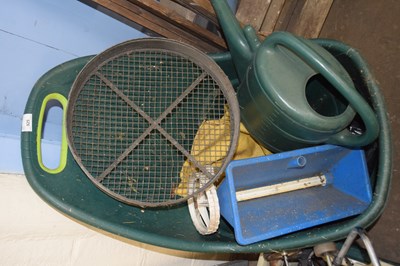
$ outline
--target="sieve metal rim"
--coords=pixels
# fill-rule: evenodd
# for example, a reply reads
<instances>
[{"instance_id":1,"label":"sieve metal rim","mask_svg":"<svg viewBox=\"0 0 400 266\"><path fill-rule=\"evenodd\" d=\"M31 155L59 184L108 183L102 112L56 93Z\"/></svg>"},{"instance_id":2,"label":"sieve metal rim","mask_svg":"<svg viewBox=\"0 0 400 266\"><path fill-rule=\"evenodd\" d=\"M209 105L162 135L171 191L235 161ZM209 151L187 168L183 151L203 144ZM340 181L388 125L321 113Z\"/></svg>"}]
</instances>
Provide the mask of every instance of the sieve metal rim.
<instances>
[{"instance_id":1,"label":"sieve metal rim","mask_svg":"<svg viewBox=\"0 0 400 266\"><path fill-rule=\"evenodd\" d=\"M79 166L82 170L95 186L108 195L124 203L141 207L158 207L175 205L186 201L190 198L197 195L202 192L210 185L218 179L224 171L234 154L238 140L239 134L240 115L239 106L235 92L229 79L220 67L206 54L196 48L184 43L174 40L162 38L143 38L124 42L111 47L91 59L79 73L71 87L68 98L68 102L66 114L66 121L65 125L67 134L67 142L72 155ZM117 57L133 51L147 50L150 49L160 49L169 51L186 58L200 67L208 73L219 86L230 108L230 118L231 132L233 131L231 142L224 162L220 169L208 183L194 193L181 198L157 203L145 202L126 198L102 185L87 169L83 163L81 158L76 149L73 140L72 126L70 122L73 116L76 100L83 87L82 85L86 83L94 71L101 68L104 64Z\"/></svg>"}]
</instances>

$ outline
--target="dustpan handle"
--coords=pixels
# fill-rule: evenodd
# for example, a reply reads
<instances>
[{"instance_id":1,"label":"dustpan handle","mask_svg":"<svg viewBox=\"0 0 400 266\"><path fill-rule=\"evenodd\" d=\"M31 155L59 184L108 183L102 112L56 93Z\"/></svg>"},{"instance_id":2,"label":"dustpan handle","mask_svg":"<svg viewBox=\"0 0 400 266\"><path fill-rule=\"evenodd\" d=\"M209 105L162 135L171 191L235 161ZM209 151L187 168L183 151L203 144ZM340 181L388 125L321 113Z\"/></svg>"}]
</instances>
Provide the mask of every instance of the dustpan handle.
<instances>
[{"instance_id":1,"label":"dustpan handle","mask_svg":"<svg viewBox=\"0 0 400 266\"><path fill-rule=\"evenodd\" d=\"M312 68L328 80L348 102L351 106L360 116L365 126L366 130L362 135L353 135L347 128L330 137L327 141L327 143L352 147L358 147L367 145L377 138L379 131L378 122L374 112L366 101L358 92L354 87L354 85L344 79L342 75L333 70L330 63L301 39L287 32L275 32L268 37L264 42L261 49L276 50L278 46L282 46L288 49L308 64Z\"/></svg>"}]
</instances>

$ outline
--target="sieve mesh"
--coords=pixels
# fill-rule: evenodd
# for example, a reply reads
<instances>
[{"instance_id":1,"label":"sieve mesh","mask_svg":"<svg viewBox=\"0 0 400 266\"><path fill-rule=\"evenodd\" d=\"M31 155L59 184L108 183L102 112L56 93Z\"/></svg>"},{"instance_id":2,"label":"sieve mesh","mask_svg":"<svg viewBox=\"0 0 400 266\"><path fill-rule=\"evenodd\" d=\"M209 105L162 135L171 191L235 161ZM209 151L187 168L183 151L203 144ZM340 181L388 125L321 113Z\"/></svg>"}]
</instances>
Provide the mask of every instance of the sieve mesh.
<instances>
[{"instance_id":1,"label":"sieve mesh","mask_svg":"<svg viewBox=\"0 0 400 266\"><path fill-rule=\"evenodd\" d=\"M234 100L234 94L226 91L225 85L216 79L215 73L210 71L207 64L202 64L178 49L179 43L174 43L174 49L162 49L158 47L151 48L151 40L145 49L114 49L110 56L103 56L100 62L90 62L80 74L71 91L67 116L68 139L72 152L78 163L93 182L101 189L112 196L127 203L142 206L152 206L167 205L185 200L192 195L188 195L186 189L188 180L182 177L183 172L204 172L212 182L217 176L206 171L205 165L213 162L216 154L197 158L192 154L207 148L210 144L215 143L213 149L224 156L218 164L221 171L227 160L237 133L234 129L236 123L231 116L224 115L227 108L232 109L232 100L227 100L227 95ZM204 140L197 141L195 148L193 143L200 126L206 121L217 121L222 124L222 129L208 130ZM224 142L217 142L222 136L230 141ZM176 193L179 185L182 193ZM163 42L167 40L157 40Z\"/></svg>"}]
</instances>

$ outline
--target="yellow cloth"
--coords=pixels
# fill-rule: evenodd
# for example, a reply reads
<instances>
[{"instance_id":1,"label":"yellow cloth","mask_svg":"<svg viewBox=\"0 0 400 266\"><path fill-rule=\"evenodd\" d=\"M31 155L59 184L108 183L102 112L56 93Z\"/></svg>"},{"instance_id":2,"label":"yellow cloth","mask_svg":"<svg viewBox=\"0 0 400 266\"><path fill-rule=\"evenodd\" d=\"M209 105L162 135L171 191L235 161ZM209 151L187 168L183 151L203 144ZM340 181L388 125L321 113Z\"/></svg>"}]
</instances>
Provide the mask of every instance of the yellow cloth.
<instances>
[{"instance_id":1,"label":"yellow cloth","mask_svg":"<svg viewBox=\"0 0 400 266\"><path fill-rule=\"evenodd\" d=\"M215 167L221 167L223 161L227 155L230 143L230 124L229 111L226 109L224 116L218 120L209 120L203 121L199 128L194 139L191 151L191 155L202 165L211 165ZM247 130L241 122L240 124L240 130L237 147L232 160L237 160L242 159L267 155L272 153L261 146L252 138ZM175 194L182 196L187 196L187 186L190 176L196 171L196 167L188 160L186 160L180 173L181 182L175 190Z\"/></svg>"}]
</instances>

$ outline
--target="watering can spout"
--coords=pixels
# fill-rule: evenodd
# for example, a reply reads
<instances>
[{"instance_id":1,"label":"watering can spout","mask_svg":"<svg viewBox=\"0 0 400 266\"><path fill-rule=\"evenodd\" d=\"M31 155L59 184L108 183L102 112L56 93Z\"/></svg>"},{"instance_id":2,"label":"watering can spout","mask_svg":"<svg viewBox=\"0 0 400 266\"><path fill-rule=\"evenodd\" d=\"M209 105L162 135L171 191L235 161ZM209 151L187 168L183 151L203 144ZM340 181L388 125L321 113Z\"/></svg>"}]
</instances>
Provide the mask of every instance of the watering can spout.
<instances>
[{"instance_id":1,"label":"watering can spout","mask_svg":"<svg viewBox=\"0 0 400 266\"><path fill-rule=\"evenodd\" d=\"M258 47L260 43L253 28L250 26L246 26L244 30L242 30L241 26L232 12L229 7L225 0L211 0L214 9L224 33L227 42L239 77L239 80L243 80L243 77L252 58L254 50Z\"/></svg>"}]
</instances>

